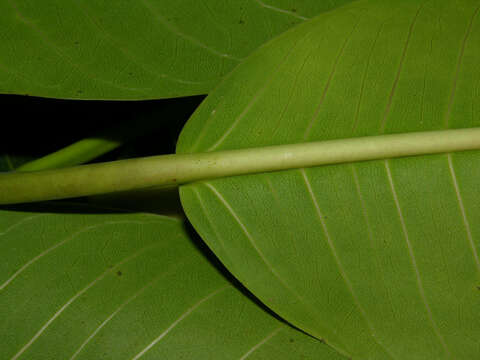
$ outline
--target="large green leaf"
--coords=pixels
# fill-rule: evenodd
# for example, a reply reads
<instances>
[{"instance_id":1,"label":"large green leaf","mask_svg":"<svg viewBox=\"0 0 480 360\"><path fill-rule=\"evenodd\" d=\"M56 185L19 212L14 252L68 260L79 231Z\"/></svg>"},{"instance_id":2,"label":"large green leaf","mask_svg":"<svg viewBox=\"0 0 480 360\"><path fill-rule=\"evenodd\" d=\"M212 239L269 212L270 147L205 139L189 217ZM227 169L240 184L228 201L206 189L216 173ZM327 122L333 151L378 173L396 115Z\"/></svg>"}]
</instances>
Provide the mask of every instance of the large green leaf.
<instances>
[{"instance_id":1,"label":"large green leaf","mask_svg":"<svg viewBox=\"0 0 480 360\"><path fill-rule=\"evenodd\" d=\"M472 359L480 357L480 194L478 184L480 176L480 151L365 162L205 181L181 187L181 199L189 219L225 265L262 301L290 322L354 358L365 359ZM478 0L417 0L397 1L373 0L356 2L296 27L263 47L240 66L207 99L186 126L179 141L178 152L200 152L373 135L480 126L480 9Z\"/></svg>"},{"instance_id":2,"label":"large green leaf","mask_svg":"<svg viewBox=\"0 0 480 360\"><path fill-rule=\"evenodd\" d=\"M353 0L203 0L125 0L121 1L95 0L80 1L72 0L8 0L0 2L0 93L27 94L48 97L87 99L133 99L162 98L206 93L230 70L252 51L267 40L312 16Z\"/></svg>"},{"instance_id":3,"label":"large green leaf","mask_svg":"<svg viewBox=\"0 0 480 360\"><path fill-rule=\"evenodd\" d=\"M0 251L3 259L0 265L0 319L1 359L244 359L307 359L341 360L345 358L327 346L276 319L258 306L221 274L200 250L201 243L194 242L180 221L158 215L103 213L97 208L74 206L56 206L34 212L0 211Z\"/></svg>"}]
</instances>

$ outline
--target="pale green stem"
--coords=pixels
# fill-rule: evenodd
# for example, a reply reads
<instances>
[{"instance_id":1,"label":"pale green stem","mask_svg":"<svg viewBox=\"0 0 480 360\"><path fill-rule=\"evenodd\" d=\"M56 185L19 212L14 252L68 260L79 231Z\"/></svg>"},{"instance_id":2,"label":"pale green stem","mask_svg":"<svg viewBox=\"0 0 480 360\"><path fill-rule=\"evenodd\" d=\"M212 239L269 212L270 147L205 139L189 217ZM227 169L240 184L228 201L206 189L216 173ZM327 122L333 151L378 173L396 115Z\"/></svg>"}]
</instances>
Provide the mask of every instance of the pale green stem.
<instances>
[{"instance_id":1,"label":"pale green stem","mask_svg":"<svg viewBox=\"0 0 480 360\"><path fill-rule=\"evenodd\" d=\"M156 187L163 187L216 178L238 175L311 167L323 165L431 154L445 153L480 149L480 128L462 129L396 134L325 141L205 153L169 155L118 161L36 172L0 174L0 204L6 204L57 199Z\"/></svg>"},{"instance_id":2,"label":"pale green stem","mask_svg":"<svg viewBox=\"0 0 480 360\"><path fill-rule=\"evenodd\" d=\"M17 171L34 171L71 166L90 161L104 154L117 148L123 144L123 142L119 140L113 140L102 138L87 138L76 142L60 150L24 164L15 169Z\"/></svg>"}]
</instances>

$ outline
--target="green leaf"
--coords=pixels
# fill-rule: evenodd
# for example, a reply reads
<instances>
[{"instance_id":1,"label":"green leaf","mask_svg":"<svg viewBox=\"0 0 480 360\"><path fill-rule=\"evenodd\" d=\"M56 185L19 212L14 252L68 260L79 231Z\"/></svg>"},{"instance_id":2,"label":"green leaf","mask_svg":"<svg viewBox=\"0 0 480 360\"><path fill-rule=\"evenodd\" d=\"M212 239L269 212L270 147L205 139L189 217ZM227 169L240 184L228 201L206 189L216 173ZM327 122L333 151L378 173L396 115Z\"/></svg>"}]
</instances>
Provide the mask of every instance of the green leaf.
<instances>
[{"instance_id":1,"label":"green leaf","mask_svg":"<svg viewBox=\"0 0 480 360\"><path fill-rule=\"evenodd\" d=\"M0 26L2 30L0 45L0 93L11 93L74 99L142 99L163 98L206 93L228 72L253 50L269 39L312 16L353 0L332 0L328 1L306 0L257 0L239 1L211 0L207 1L187 0L178 1L160 0L122 1L113 3L105 0L97 1L51 0L39 2L24 0L9 0L0 2Z\"/></svg>"},{"instance_id":2,"label":"green leaf","mask_svg":"<svg viewBox=\"0 0 480 360\"><path fill-rule=\"evenodd\" d=\"M244 291L233 285L202 253L202 244L191 237L181 221L157 215L125 213L109 213L101 209L82 206L65 205L43 208L35 207L36 212L0 211L0 251L3 257L0 267L0 336L2 340L1 359L246 359L313 359L340 360L344 358L325 345L276 319L249 299Z\"/></svg>"},{"instance_id":3,"label":"green leaf","mask_svg":"<svg viewBox=\"0 0 480 360\"><path fill-rule=\"evenodd\" d=\"M480 352L480 195L478 188L480 173L480 151L447 154L365 162L211 180L181 187L181 200L187 215L198 232L232 273L269 307L296 326L332 345L354 359L474 359ZM374 0L356 2L298 26L263 47L242 64L209 96L186 126L180 138L178 153L190 153L375 135L480 126L480 10L478 1L468 0L396 1Z\"/></svg>"}]
</instances>

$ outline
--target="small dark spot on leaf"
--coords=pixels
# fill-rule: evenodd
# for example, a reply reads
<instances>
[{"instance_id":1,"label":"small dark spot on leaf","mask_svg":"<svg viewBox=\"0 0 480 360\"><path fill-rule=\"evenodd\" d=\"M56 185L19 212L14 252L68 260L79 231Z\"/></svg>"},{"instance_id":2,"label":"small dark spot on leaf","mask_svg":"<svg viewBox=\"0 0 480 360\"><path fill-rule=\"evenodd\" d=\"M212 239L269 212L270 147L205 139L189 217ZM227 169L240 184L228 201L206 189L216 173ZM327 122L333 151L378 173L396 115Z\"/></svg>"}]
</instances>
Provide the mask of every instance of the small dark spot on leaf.
<instances>
[{"instance_id":1,"label":"small dark spot on leaf","mask_svg":"<svg viewBox=\"0 0 480 360\"><path fill-rule=\"evenodd\" d=\"M79 45L79 41L75 41L74 43L75 45Z\"/></svg>"},{"instance_id":2,"label":"small dark spot on leaf","mask_svg":"<svg viewBox=\"0 0 480 360\"><path fill-rule=\"evenodd\" d=\"M117 274L118 276L122 276L122 272L121 271L117 271Z\"/></svg>"},{"instance_id":3,"label":"small dark spot on leaf","mask_svg":"<svg viewBox=\"0 0 480 360\"><path fill-rule=\"evenodd\" d=\"M175 182L178 180L175 178L173 178L172 181Z\"/></svg>"},{"instance_id":4,"label":"small dark spot on leaf","mask_svg":"<svg viewBox=\"0 0 480 360\"><path fill-rule=\"evenodd\" d=\"M479 290L480 292L480 284L478 287L477 285L477 290Z\"/></svg>"},{"instance_id":5,"label":"small dark spot on leaf","mask_svg":"<svg viewBox=\"0 0 480 360\"><path fill-rule=\"evenodd\" d=\"M297 9L293 8L290 10L295 13L297 12Z\"/></svg>"},{"instance_id":6,"label":"small dark spot on leaf","mask_svg":"<svg viewBox=\"0 0 480 360\"><path fill-rule=\"evenodd\" d=\"M244 20L240 19L238 23L242 25L243 24L245 23Z\"/></svg>"},{"instance_id":7,"label":"small dark spot on leaf","mask_svg":"<svg viewBox=\"0 0 480 360\"><path fill-rule=\"evenodd\" d=\"M134 74L131 72L129 72L128 75L132 76Z\"/></svg>"},{"instance_id":8,"label":"small dark spot on leaf","mask_svg":"<svg viewBox=\"0 0 480 360\"><path fill-rule=\"evenodd\" d=\"M77 90L78 95L79 94L83 93L83 91L81 90Z\"/></svg>"},{"instance_id":9,"label":"small dark spot on leaf","mask_svg":"<svg viewBox=\"0 0 480 360\"><path fill-rule=\"evenodd\" d=\"M292 339L291 337L289 340L290 343L293 343L294 341L293 337Z\"/></svg>"}]
</instances>

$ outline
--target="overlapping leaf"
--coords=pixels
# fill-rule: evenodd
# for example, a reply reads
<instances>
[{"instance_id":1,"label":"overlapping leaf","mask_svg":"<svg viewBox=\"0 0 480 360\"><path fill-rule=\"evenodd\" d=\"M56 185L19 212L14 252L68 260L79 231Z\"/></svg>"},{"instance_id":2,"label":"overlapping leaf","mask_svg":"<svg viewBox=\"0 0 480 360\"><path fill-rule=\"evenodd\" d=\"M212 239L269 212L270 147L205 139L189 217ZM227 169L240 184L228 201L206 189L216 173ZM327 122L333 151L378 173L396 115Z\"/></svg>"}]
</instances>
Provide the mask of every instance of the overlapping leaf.
<instances>
[{"instance_id":1,"label":"overlapping leaf","mask_svg":"<svg viewBox=\"0 0 480 360\"><path fill-rule=\"evenodd\" d=\"M0 3L0 93L27 94L48 97L87 99L131 99L162 98L206 93L216 84L218 80L252 51L267 40L314 15L351 1L347 0L276 0L209 0L205 1L191 0L172 1L166 0L95 1L55 0L36 1L26 0L7 0Z\"/></svg>"},{"instance_id":2,"label":"overlapping leaf","mask_svg":"<svg viewBox=\"0 0 480 360\"><path fill-rule=\"evenodd\" d=\"M329 343L350 357L362 359L474 359L480 355L480 196L478 185L480 174L480 155L479 151L368 162L229 178L192 184L181 188L182 203L193 225L226 266L267 305L297 326ZM382 134L480 126L480 9L478 1L420 0L398 1L369 0L356 2L292 29L256 52L210 95L184 129L178 147L179 153L221 150Z\"/></svg>"},{"instance_id":3,"label":"overlapping leaf","mask_svg":"<svg viewBox=\"0 0 480 360\"><path fill-rule=\"evenodd\" d=\"M81 206L56 206L34 212L0 211L0 251L2 258L0 265L0 359L246 359L305 359L340 360L344 358L322 343L290 327L264 311L232 284L205 258L180 221L158 215L105 213L98 209Z\"/></svg>"}]
</instances>

